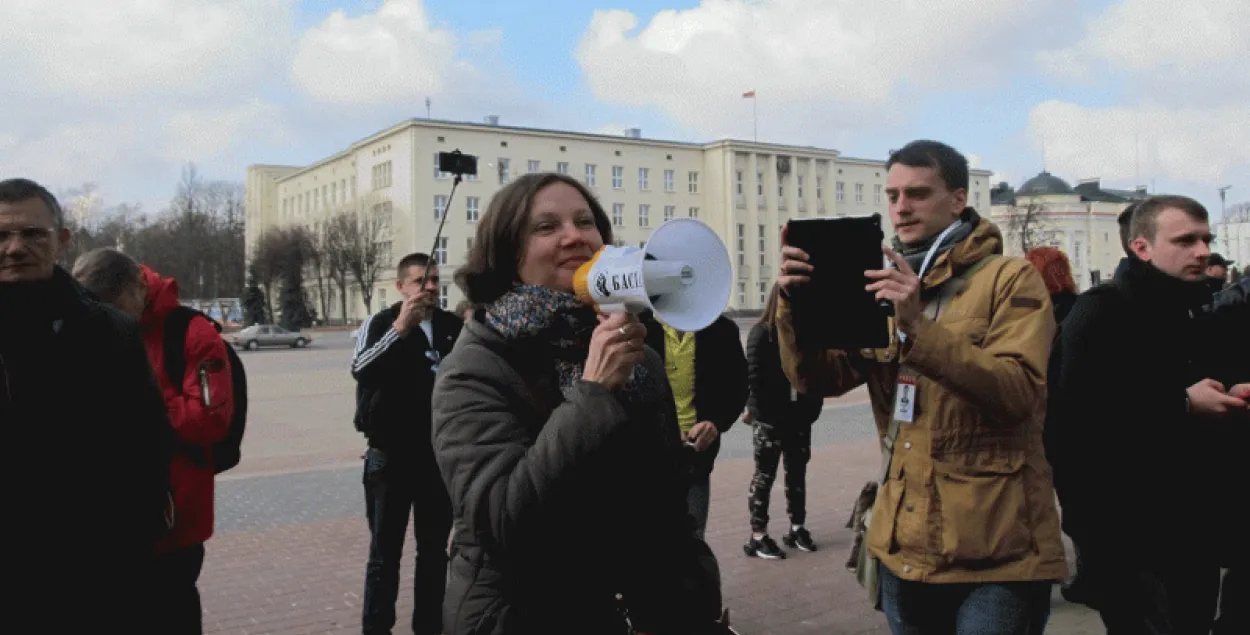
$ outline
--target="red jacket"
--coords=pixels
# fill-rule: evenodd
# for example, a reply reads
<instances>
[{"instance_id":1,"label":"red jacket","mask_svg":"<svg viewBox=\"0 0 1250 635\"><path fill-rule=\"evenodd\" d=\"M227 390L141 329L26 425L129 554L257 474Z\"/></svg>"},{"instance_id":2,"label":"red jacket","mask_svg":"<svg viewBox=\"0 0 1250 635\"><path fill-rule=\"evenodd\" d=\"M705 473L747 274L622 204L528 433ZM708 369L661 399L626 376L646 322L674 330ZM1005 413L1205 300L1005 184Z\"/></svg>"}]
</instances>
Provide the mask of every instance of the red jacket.
<instances>
[{"instance_id":1,"label":"red jacket","mask_svg":"<svg viewBox=\"0 0 1250 635\"><path fill-rule=\"evenodd\" d=\"M186 371L181 395L171 386L164 368L164 327L168 314L179 305L176 280L161 276L144 265L141 272L147 284L146 307L140 324L148 358L164 396L169 419L173 427L177 443L204 446L207 457L210 445L223 439L227 433L233 407L233 386L225 344L212 323L204 319L192 319L188 328L185 347ZM214 520L214 473L210 455L206 465L197 465L187 453L175 452L171 464L170 484L174 500L174 528L157 543L157 552L166 552L202 543L212 536ZM199 371L202 366L207 367L211 406L204 406Z\"/></svg>"}]
</instances>

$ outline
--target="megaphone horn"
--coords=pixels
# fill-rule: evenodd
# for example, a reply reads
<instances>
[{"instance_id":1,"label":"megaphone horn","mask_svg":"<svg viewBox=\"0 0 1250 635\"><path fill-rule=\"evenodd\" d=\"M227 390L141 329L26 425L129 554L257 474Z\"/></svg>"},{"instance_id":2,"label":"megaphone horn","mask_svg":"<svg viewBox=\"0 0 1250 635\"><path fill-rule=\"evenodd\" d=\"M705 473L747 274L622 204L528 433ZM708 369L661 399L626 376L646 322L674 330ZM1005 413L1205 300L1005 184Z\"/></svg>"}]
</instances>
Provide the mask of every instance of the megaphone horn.
<instances>
[{"instance_id":1,"label":"megaphone horn","mask_svg":"<svg viewBox=\"0 0 1250 635\"><path fill-rule=\"evenodd\" d=\"M710 227L697 219L680 218L667 221L654 230L644 248L605 246L577 270L574 277L574 290L579 299L603 313L652 311L661 322L681 331L698 331L713 323L727 305L732 283L731 263L725 246Z\"/></svg>"}]
</instances>

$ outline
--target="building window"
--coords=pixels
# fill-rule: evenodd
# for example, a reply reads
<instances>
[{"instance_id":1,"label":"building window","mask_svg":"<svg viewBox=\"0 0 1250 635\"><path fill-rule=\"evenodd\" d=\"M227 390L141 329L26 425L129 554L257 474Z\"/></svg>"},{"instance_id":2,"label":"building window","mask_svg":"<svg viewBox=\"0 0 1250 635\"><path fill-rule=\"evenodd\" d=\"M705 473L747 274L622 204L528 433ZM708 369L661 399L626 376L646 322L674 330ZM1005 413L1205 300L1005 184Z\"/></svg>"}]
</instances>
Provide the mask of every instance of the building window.
<instances>
[{"instance_id":1,"label":"building window","mask_svg":"<svg viewBox=\"0 0 1250 635\"><path fill-rule=\"evenodd\" d=\"M474 237L468 237L466 243L466 254L472 251L474 242Z\"/></svg>"},{"instance_id":2,"label":"building window","mask_svg":"<svg viewBox=\"0 0 1250 635\"><path fill-rule=\"evenodd\" d=\"M883 186L880 184L874 184L874 204L882 204L882 198ZM979 192L977 195L979 200Z\"/></svg>"},{"instance_id":3,"label":"building window","mask_svg":"<svg viewBox=\"0 0 1250 635\"><path fill-rule=\"evenodd\" d=\"M736 195L743 195L744 183L744 175L742 170L738 170L736 173Z\"/></svg>"},{"instance_id":4,"label":"building window","mask_svg":"<svg viewBox=\"0 0 1250 635\"><path fill-rule=\"evenodd\" d=\"M699 180L698 182L699 173L695 171L688 172L688 192L692 194L697 194L699 191Z\"/></svg>"},{"instance_id":5,"label":"building window","mask_svg":"<svg viewBox=\"0 0 1250 635\"><path fill-rule=\"evenodd\" d=\"M439 237L435 251L434 258L436 265L445 265L447 262L447 255L448 237Z\"/></svg>"},{"instance_id":6,"label":"building window","mask_svg":"<svg viewBox=\"0 0 1250 635\"><path fill-rule=\"evenodd\" d=\"M480 197L471 196L466 198L466 220L470 223L476 223L479 219L479 213Z\"/></svg>"},{"instance_id":7,"label":"building window","mask_svg":"<svg viewBox=\"0 0 1250 635\"><path fill-rule=\"evenodd\" d=\"M738 304L739 308L743 308L745 306L746 294L746 283L742 282L738 282Z\"/></svg>"},{"instance_id":8,"label":"building window","mask_svg":"<svg viewBox=\"0 0 1250 635\"><path fill-rule=\"evenodd\" d=\"M611 177L612 189L619 190L623 188L623 166L613 166L612 168Z\"/></svg>"},{"instance_id":9,"label":"building window","mask_svg":"<svg viewBox=\"0 0 1250 635\"><path fill-rule=\"evenodd\" d=\"M376 291L377 296L379 303L379 305L384 307L388 305L386 299L387 296L385 287L379 287Z\"/></svg>"},{"instance_id":10,"label":"building window","mask_svg":"<svg viewBox=\"0 0 1250 635\"><path fill-rule=\"evenodd\" d=\"M639 227L645 228L649 227L649 204L639 204L639 213L638 217L639 223Z\"/></svg>"},{"instance_id":11,"label":"building window","mask_svg":"<svg viewBox=\"0 0 1250 635\"><path fill-rule=\"evenodd\" d=\"M803 176L796 176L797 196L801 201L804 197L803 192Z\"/></svg>"},{"instance_id":12,"label":"building window","mask_svg":"<svg viewBox=\"0 0 1250 635\"><path fill-rule=\"evenodd\" d=\"M390 201L378 203L371 208L378 227L383 232L389 233L391 228L393 205Z\"/></svg>"},{"instance_id":13,"label":"building window","mask_svg":"<svg viewBox=\"0 0 1250 635\"><path fill-rule=\"evenodd\" d=\"M641 249L645 249L646 245L646 241L639 241L638 244L638 248Z\"/></svg>"},{"instance_id":14,"label":"building window","mask_svg":"<svg viewBox=\"0 0 1250 635\"><path fill-rule=\"evenodd\" d=\"M447 195L434 195L434 220L441 220L446 209L447 203Z\"/></svg>"},{"instance_id":15,"label":"building window","mask_svg":"<svg viewBox=\"0 0 1250 635\"><path fill-rule=\"evenodd\" d=\"M538 160L529 160L527 166L527 172L531 174L538 173L541 171L541 162Z\"/></svg>"},{"instance_id":16,"label":"building window","mask_svg":"<svg viewBox=\"0 0 1250 635\"><path fill-rule=\"evenodd\" d=\"M761 170L761 172L757 172L757 196L762 197L764 196L764 174Z\"/></svg>"},{"instance_id":17,"label":"building window","mask_svg":"<svg viewBox=\"0 0 1250 635\"><path fill-rule=\"evenodd\" d=\"M784 190L784 183L779 178L778 183L778 198L784 199L785 195Z\"/></svg>"},{"instance_id":18,"label":"building window","mask_svg":"<svg viewBox=\"0 0 1250 635\"><path fill-rule=\"evenodd\" d=\"M348 189L347 183L347 179L345 178L340 181L340 202L345 203L347 199Z\"/></svg>"},{"instance_id":19,"label":"building window","mask_svg":"<svg viewBox=\"0 0 1250 635\"><path fill-rule=\"evenodd\" d=\"M434 152L433 164L434 178L439 179L444 179L449 177L451 175L449 173L443 172L439 169L439 152Z\"/></svg>"},{"instance_id":20,"label":"building window","mask_svg":"<svg viewBox=\"0 0 1250 635\"><path fill-rule=\"evenodd\" d=\"M675 216L675 206L664 206L664 221L672 220Z\"/></svg>"},{"instance_id":21,"label":"building window","mask_svg":"<svg viewBox=\"0 0 1250 635\"><path fill-rule=\"evenodd\" d=\"M497 167L498 166L499 181L500 185L507 184L510 180L510 162L508 158L501 158L498 159Z\"/></svg>"},{"instance_id":22,"label":"building window","mask_svg":"<svg viewBox=\"0 0 1250 635\"><path fill-rule=\"evenodd\" d=\"M372 171L372 190L378 190L390 186L392 182L392 162L389 161L373 166Z\"/></svg>"},{"instance_id":23,"label":"building window","mask_svg":"<svg viewBox=\"0 0 1250 635\"><path fill-rule=\"evenodd\" d=\"M620 203L614 203L612 210L612 225L618 227L623 227L623 214L624 204Z\"/></svg>"},{"instance_id":24,"label":"building window","mask_svg":"<svg viewBox=\"0 0 1250 635\"><path fill-rule=\"evenodd\" d=\"M760 306L763 307L766 305L767 299L768 287L768 283L761 281L759 284L759 290Z\"/></svg>"},{"instance_id":25,"label":"building window","mask_svg":"<svg viewBox=\"0 0 1250 635\"><path fill-rule=\"evenodd\" d=\"M567 175L568 171L569 164L566 162L558 162L557 165L556 172L560 174Z\"/></svg>"},{"instance_id":26,"label":"building window","mask_svg":"<svg viewBox=\"0 0 1250 635\"><path fill-rule=\"evenodd\" d=\"M864 203L864 189L862 183L855 183L855 203Z\"/></svg>"},{"instance_id":27,"label":"building window","mask_svg":"<svg viewBox=\"0 0 1250 635\"><path fill-rule=\"evenodd\" d=\"M596 187L596 164L585 164L585 184L589 187Z\"/></svg>"},{"instance_id":28,"label":"building window","mask_svg":"<svg viewBox=\"0 0 1250 635\"><path fill-rule=\"evenodd\" d=\"M337 187L337 183L331 183L329 187L329 192L330 194L328 202L329 204L333 204L337 202L338 198Z\"/></svg>"},{"instance_id":29,"label":"building window","mask_svg":"<svg viewBox=\"0 0 1250 635\"><path fill-rule=\"evenodd\" d=\"M674 177L674 170L666 169L664 172L664 190L667 192L675 192Z\"/></svg>"},{"instance_id":30,"label":"building window","mask_svg":"<svg viewBox=\"0 0 1250 635\"><path fill-rule=\"evenodd\" d=\"M690 207L688 211L688 217L697 219L699 216L699 207Z\"/></svg>"},{"instance_id":31,"label":"building window","mask_svg":"<svg viewBox=\"0 0 1250 635\"><path fill-rule=\"evenodd\" d=\"M445 283L440 285L440 298L439 302L441 310L448 310L449 302L450 285Z\"/></svg>"},{"instance_id":32,"label":"building window","mask_svg":"<svg viewBox=\"0 0 1250 635\"><path fill-rule=\"evenodd\" d=\"M974 206L979 209L981 205L981 192L974 192Z\"/></svg>"},{"instance_id":33,"label":"building window","mask_svg":"<svg viewBox=\"0 0 1250 635\"><path fill-rule=\"evenodd\" d=\"M639 190L642 191L649 191L649 168L639 168L638 170Z\"/></svg>"},{"instance_id":34,"label":"building window","mask_svg":"<svg viewBox=\"0 0 1250 635\"><path fill-rule=\"evenodd\" d=\"M743 266L745 263L745 225L740 223L737 226L737 244L738 262L739 266Z\"/></svg>"},{"instance_id":35,"label":"building window","mask_svg":"<svg viewBox=\"0 0 1250 635\"><path fill-rule=\"evenodd\" d=\"M845 199L844 182L840 181L835 183L835 200L838 202L843 202Z\"/></svg>"},{"instance_id":36,"label":"building window","mask_svg":"<svg viewBox=\"0 0 1250 635\"><path fill-rule=\"evenodd\" d=\"M766 254L766 226L761 223L758 227L758 236L759 263L762 268L765 264Z\"/></svg>"},{"instance_id":37,"label":"building window","mask_svg":"<svg viewBox=\"0 0 1250 635\"><path fill-rule=\"evenodd\" d=\"M391 241L384 241L376 243L376 251L378 262L387 267L392 266L392 245Z\"/></svg>"},{"instance_id":38,"label":"building window","mask_svg":"<svg viewBox=\"0 0 1250 635\"><path fill-rule=\"evenodd\" d=\"M823 198L823 188L822 177L816 177L816 197L818 200Z\"/></svg>"}]
</instances>

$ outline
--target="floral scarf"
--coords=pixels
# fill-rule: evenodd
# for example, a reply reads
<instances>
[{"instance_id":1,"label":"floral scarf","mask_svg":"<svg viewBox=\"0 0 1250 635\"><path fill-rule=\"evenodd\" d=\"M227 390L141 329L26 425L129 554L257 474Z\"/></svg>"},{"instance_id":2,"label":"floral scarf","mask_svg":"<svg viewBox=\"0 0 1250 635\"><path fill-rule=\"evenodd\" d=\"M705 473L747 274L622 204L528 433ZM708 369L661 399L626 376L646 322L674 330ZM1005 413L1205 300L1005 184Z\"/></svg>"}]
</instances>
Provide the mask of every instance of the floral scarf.
<instances>
[{"instance_id":1,"label":"floral scarf","mask_svg":"<svg viewBox=\"0 0 1250 635\"><path fill-rule=\"evenodd\" d=\"M540 338L550 344L561 391L567 399L571 396L573 387L581 380L592 334L599 323L595 311L581 302L573 294L545 287L529 285L519 285L485 307L484 318L486 323L509 341ZM650 384L647 370L640 364L634 368L632 378L617 394L627 403L645 403L659 396Z\"/></svg>"}]
</instances>

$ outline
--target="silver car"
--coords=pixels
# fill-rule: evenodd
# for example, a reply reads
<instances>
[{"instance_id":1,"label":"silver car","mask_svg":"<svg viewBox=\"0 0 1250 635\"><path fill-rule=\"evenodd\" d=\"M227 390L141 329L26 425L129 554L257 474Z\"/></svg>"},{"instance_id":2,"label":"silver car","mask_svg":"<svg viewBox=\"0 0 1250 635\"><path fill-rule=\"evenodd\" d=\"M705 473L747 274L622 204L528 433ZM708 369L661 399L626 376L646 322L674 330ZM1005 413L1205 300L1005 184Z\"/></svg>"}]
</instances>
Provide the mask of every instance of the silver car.
<instances>
[{"instance_id":1,"label":"silver car","mask_svg":"<svg viewBox=\"0 0 1250 635\"><path fill-rule=\"evenodd\" d=\"M308 335L303 333L289 331L279 326L273 325L252 325L233 334L228 338L233 345L247 350L254 350L263 346L287 346L295 348L301 348L312 342L312 338Z\"/></svg>"}]
</instances>

